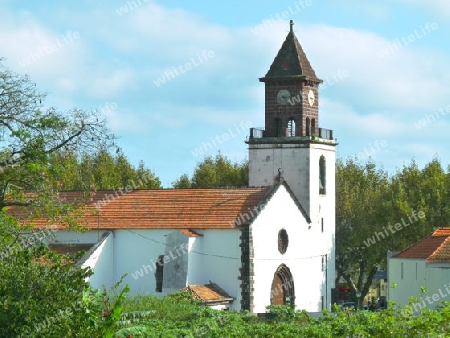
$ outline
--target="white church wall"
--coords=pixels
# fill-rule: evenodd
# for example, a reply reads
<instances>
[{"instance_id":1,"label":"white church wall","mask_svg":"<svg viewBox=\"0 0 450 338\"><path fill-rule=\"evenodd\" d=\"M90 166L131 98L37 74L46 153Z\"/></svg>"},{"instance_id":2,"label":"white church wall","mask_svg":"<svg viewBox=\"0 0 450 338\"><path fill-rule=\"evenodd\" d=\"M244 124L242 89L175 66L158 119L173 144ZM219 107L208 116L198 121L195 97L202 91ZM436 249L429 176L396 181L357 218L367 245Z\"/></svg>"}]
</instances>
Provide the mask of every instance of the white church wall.
<instances>
[{"instance_id":1,"label":"white church wall","mask_svg":"<svg viewBox=\"0 0 450 338\"><path fill-rule=\"evenodd\" d=\"M252 225L252 231L254 251L253 265L254 269L254 312L265 312L265 306L270 305L273 280L278 267L284 263L290 270L293 277L295 293L295 304L297 309L304 309L311 312L316 312L322 310L322 296L331 299L331 295L325 291L326 272L322 270L322 259L328 252L326 236L316 224L309 225L291 198L284 186L281 186ZM278 232L282 229L286 229L289 241L287 251L282 255L278 250Z\"/></svg>"},{"instance_id":2,"label":"white church wall","mask_svg":"<svg viewBox=\"0 0 450 338\"><path fill-rule=\"evenodd\" d=\"M335 192L335 177L336 173L335 164L335 147L324 144L312 144L313 151L311 153L311 181L316 183L311 185L312 206L311 219L314 225L315 235L319 237L326 254L327 264L327 284L326 297L328 301L326 308L331 311L331 289L335 287L335 205L336 201ZM321 156L324 156L326 165L326 190L324 195L316 195L319 188L319 162ZM322 230L322 222L323 224L323 233Z\"/></svg>"}]
</instances>

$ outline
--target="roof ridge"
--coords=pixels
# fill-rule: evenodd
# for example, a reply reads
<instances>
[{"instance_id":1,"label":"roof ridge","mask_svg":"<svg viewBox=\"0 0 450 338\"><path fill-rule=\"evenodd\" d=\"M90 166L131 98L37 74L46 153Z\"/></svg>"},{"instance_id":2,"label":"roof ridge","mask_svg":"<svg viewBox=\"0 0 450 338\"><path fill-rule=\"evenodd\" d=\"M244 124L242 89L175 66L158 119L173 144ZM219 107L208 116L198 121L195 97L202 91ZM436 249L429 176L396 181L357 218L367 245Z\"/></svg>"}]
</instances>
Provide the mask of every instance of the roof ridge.
<instances>
[{"instance_id":1,"label":"roof ridge","mask_svg":"<svg viewBox=\"0 0 450 338\"><path fill-rule=\"evenodd\" d=\"M436 249L427 259L427 263L428 262L433 259L433 256L437 255L439 252L443 250L446 245L450 242L450 235L445 236L447 237ZM443 236L434 236L437 237L445 237Z\"/></svg>"}]
</instances>

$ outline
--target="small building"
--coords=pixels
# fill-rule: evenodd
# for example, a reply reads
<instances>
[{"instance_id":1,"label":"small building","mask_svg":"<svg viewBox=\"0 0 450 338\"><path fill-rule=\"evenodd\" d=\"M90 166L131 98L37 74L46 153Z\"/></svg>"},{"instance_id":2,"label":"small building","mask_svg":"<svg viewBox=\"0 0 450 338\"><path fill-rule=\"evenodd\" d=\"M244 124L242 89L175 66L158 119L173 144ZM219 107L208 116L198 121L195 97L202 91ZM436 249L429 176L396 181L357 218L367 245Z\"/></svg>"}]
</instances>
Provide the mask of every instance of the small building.
<instances>
[{"instance_id":1,"label":"small building","mask_svg":"<svg viewBox=\"0 0 450 338\"><path fill-rule=\"evenodd\" d=\"M393 301L402 307L409 304L411 296L418 299L412 303L413 311L417 313L423 308L434 309L441 305L442 300L450 301L450 228L439 228L423 239L419 241L400 253L392 254L388 258L388 280L389 284L388 295L388 299ZM428 291L423 293L424 288Z\"/></svg>"}]
</instances>

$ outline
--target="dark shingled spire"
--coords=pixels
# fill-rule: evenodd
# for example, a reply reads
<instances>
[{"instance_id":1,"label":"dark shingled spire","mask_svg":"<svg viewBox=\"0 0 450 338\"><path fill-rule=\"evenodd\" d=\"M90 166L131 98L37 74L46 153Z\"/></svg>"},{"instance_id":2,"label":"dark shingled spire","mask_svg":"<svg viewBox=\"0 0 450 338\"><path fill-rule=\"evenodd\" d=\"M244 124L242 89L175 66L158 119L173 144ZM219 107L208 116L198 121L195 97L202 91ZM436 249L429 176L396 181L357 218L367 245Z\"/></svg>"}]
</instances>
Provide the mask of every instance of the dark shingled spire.
<instances>
[{"instance_id":1,"label":"dark shingled spire","mask_svg":"<svg viewBox=\"0 0 450 338\"><path fill-rule=\"evenodd\" d=\"M293 22L291 19L290 24L290 30L283 44L265 77L259 79L263 82L270 79L291 78L301 78L320 83L324 81L318 79L296 36L293 31Z\"/></svg>"}]
</instances>

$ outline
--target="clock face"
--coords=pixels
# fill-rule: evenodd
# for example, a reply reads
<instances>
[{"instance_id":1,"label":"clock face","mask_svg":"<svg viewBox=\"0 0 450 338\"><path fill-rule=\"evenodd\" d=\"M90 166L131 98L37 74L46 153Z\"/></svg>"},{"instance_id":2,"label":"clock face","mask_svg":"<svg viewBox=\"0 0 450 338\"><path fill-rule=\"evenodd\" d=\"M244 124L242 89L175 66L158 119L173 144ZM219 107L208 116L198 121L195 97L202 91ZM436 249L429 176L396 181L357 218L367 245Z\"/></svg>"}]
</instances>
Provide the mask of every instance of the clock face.
<instances>
[{"instance_id":1,"label":"clock face","mask_svg":"<svg viewBox=\"0 0 450 338\"><path fill-rule=\"evenodd\" d=\"M309 90L308 95L308 101L310 106L313 106L314 105L315 97L314 92L311 90Z\"/></svg>"},{"instance_id":2,"label":"clock face","mask_svg":"<svg viewBox=\"0 0 450 338\"><path fill-rule=\"evenodd\" d=\"M280 90L277 95L277 102L284 105L288 103L291 97L291 95L289 91L287 90Z\"/></svg>"}]
</instances>

